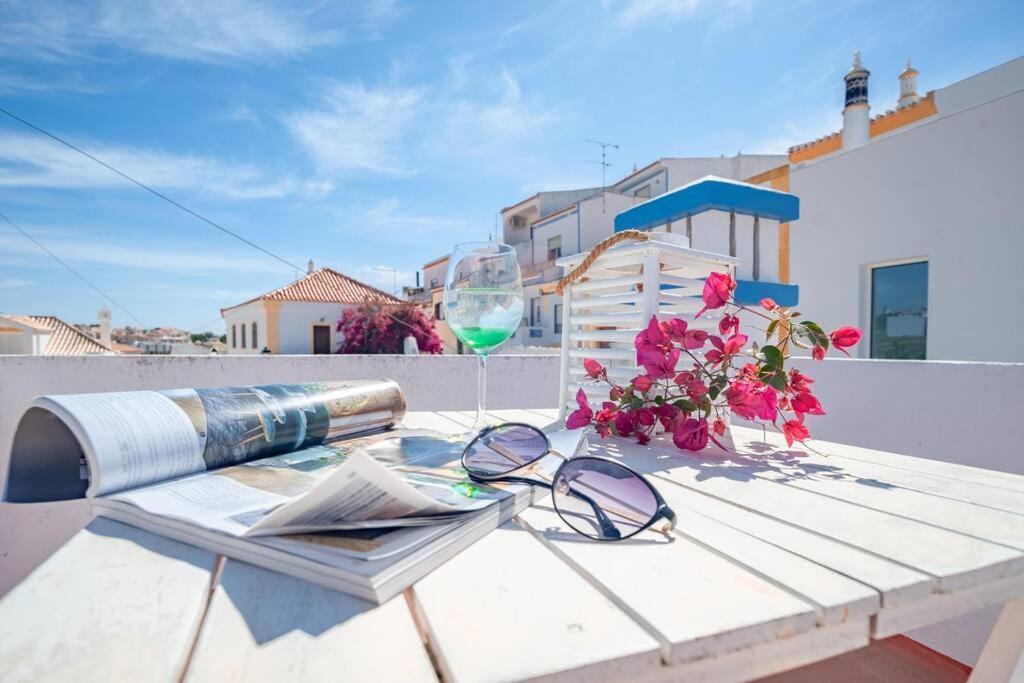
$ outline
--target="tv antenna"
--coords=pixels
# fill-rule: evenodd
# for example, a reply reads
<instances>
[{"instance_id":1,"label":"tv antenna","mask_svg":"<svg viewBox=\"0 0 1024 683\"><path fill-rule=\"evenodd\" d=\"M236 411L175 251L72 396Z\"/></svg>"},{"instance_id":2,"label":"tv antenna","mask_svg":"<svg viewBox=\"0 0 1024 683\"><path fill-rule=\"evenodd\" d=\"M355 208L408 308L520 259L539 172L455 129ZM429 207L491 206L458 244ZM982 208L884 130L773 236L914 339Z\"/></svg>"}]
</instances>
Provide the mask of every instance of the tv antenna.
<instances>
[{"instance_id":1,"label":"tv antenna","mask_svg":"<svg viewBox=\"0 0 1024 683\"><path fill-rule=\"evenodd\" d=\"M606 181L606 174L607 168L613 165L612 163L607 161L608 148L612 148L616 150L620 148L618 144L590 139L585 139L585 142L597 145L601 147L601 162L588 160L587 163L598 164L602 167L602 183L601 187L602 193L602 213L605 209L605 191L607 186Z\"/></svg>"}]
</instances>

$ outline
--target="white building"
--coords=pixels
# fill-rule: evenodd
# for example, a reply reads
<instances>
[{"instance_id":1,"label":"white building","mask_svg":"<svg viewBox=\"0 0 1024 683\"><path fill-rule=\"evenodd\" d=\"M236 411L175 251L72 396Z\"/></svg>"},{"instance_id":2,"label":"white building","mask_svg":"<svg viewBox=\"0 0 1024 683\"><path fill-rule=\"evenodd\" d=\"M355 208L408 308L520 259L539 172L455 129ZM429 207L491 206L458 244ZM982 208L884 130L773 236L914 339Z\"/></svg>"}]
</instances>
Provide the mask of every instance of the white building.
<instances>
[{"instance_id":1,"label":"white building","mask_svg":"<svg viewBox=\"0 0 1024 683\"><path fill-rule=\"evenodd\" d=\"M112 348L109 341L109 310L107 314L106 343L93 338L74 326L54 316L36 315L20 315L0 314L0 355L35 355L58 356L89 355L112 355L116 353Z\"/></svg>"},{"instance_id":2,"label":"white building","mask_svg":"<svg viewBox=\"0 0 1024 683\"><path fill-rule=\"evenodd\" d=\"M788 275L800 286L800 306L827 328L846 323L861 326L867 338L857 347L860 357L994 361L1024 361L1024 321L1019 301L1024 288L1021 260L1024 249L1024 197L1021 166L1024 156L1024 57L920 96L916 91L917 71L908 65L899 73L900 97L893 109L871 119L867 93L868 71L858 62L847 76L847 105L843 131L791 149L787 163L756 180L789 191L801 198L801 218L793 232Z\"/></svg>"},{"instance_id":3,"label":"white building","mask_svg":"<svg viewBox=\"0 0 1024 683\"><path fill-rule=\"evenodd\" d=\"M516 248L523 276L526 311L524 323L512 343L531 346L558 346L561 333L561 296L554 293L554 286L563 273L554 265L557 258L588 250L614 232L614 219L617 214L637 204L692 182L706 175L742 180L758 175L785 162L785 155L738 155L731 157L707 158L664 158L634 172L602 191L598 189L539 193L502 210L503 241ZM706 214L695 219L690 226L693 246L705 250L729 253L728 216ZM778 272L776 229L762 224L762 247L773 255L765 271L766 279L776 281ZM752 231L752 219L739 217L737 223L741 260L747 254L742 250L752 243L752 237L742 238ZM668 226L671 231L684 231L685 225Z\"/></svg>"},{"instance_id":4,"label":"white building","mask_svg":"<svg viewBox=\"0 0 1024 683\"><path fill-rule=\"evenodd\" d=\"M395 297L328 268L315 269L310 260L306 276L288 285L245 302L220 310L225 322L227 341L227 353L251 355L263 353L284 354L328 354L337 351L336 327L343 311L369 301L391 304L401 303Z\"/></svg>"}]
</instances>

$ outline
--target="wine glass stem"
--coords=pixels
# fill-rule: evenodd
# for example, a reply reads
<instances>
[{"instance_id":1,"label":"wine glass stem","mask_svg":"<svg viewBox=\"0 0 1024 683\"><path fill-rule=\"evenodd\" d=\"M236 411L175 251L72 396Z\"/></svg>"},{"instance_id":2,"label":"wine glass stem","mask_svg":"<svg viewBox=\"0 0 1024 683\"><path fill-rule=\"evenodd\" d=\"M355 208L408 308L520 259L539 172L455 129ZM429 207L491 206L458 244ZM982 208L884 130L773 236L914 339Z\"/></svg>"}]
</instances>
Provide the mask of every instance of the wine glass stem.
<instances>
[{"instance_id":1,"label":"wine glass stem","mask_svg":"<svg viewBox=\"0 0 1024 683\"><path fill-rule=\"evenodd\" d=\"M486 426L486 397L487 353L478 353L478 378L477 411L474 423L474 428L478 430Z\"/></svg>"}]
</instances>

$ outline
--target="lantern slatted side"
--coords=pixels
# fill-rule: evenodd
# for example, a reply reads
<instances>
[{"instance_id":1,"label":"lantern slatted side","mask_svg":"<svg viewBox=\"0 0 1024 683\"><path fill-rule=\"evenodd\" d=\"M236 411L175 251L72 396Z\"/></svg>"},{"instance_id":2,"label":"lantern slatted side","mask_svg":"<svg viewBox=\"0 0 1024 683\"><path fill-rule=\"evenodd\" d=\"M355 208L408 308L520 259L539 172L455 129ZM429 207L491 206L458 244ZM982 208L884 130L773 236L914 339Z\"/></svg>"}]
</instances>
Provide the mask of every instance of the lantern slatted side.
<instances>
[{"instance_id":1,"label":"lantern slatted side","mask_svg":"<svg viewBox=\"0 0 1024 683\"><path fill-rule=\"evenodd\" d=\"M644 328L653 314L660 318L679 317L689 320L691 326L711 331L714 324L709 318L692 320L703 304L700 297L705 279L711 271L735 271L736 258L690 249L677 242L674 235L659 235L657 239L613 247L598 257L582 278L566 286L563 292L560 397L561 417L576 407L575 394L582 388L590 403L596 406L608 398L607 386L597 384L588 378L583 367L584 358L594 358L608 368L610 377L616 382L627 383L639 373L633 343L638 332ZM557 262L567 273L588 255L584 253L563 258Z\"/></svg>"}]
</instances>

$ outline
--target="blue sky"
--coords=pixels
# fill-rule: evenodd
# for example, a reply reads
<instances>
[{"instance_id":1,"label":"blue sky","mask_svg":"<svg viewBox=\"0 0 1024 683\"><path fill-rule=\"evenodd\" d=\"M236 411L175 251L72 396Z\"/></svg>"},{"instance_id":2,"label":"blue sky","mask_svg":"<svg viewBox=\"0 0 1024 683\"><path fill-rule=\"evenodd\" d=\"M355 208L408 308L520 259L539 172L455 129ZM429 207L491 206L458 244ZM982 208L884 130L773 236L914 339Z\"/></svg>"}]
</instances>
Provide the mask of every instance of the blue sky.
<instances>
[{"instance_id":1,"label":"blue sky","mask_svg":"<svg viewBox=\"0 0 1024 683\"><path fill-rule=\"evenodd\" d=\"M393 267L405 285L424 262L447 252L455 242L488 237L499 209L539 190L599 185L598 151L585 138L615 141L610 179L662 157L777 152L840 127L843 75L856 48L871 71L871 101L875 114L894 106L902 60L912 57L922 93L1024 54L1024 3L639 0L456 3L391 0L307 3L101 0L88 3L0 2L0 104L78 145L295 264L313 260L390 290ZM221 330L218 310L291 281L294 271L217 231L8 119L0 116L0 209L149 325ZM0 222L0 310L92 321L103 300L6 225ZM133 322L115 308L114 326Z\"/></svg>"}]
</instances>

